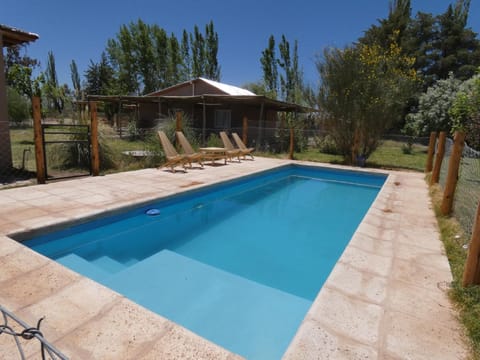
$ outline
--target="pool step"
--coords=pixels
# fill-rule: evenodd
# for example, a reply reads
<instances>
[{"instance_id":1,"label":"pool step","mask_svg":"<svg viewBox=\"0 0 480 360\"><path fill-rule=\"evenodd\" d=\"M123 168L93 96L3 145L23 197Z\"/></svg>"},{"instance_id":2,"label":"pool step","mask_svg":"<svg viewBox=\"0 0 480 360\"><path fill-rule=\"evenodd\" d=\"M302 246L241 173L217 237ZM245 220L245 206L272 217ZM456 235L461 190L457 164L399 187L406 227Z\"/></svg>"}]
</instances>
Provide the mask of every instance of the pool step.
<instances>
[{"instance_id":1,"label":"pool step","mask_svg":"<svg viewBox=\"0 0 480 360\"><path fill-rule=\"evenodd\" d=\"M224 347L249 359L280 359L312 302L293 295L246 279L167 250L164 250L106 279L105 284L140 304L186 327L200 335Z\"/></svg>"},{"instance_id":2,"label":"pool step","mask_svg":"<svg viewBox=\"0 0 480 360\"><path fill-rule=\"evenodd\" d=\"M56 259L57 262L85 276L97 281L102 281L110 275L109 273L103 270L97 266L93 265L88 261L81 257L72 253L65 256Z\"/></svg>"},{"instance_id":3,"label":"pool step","mask_svg":"<svg viewBox=\"0 0 480 360\"><path fill-rule=\"evenodd\" d=\"M96 265L97 266L107 272L113 274L125 269L127 265L116 260L108 256L102 256L92 260L92 264Z\"/></svg>"}]
</instances>

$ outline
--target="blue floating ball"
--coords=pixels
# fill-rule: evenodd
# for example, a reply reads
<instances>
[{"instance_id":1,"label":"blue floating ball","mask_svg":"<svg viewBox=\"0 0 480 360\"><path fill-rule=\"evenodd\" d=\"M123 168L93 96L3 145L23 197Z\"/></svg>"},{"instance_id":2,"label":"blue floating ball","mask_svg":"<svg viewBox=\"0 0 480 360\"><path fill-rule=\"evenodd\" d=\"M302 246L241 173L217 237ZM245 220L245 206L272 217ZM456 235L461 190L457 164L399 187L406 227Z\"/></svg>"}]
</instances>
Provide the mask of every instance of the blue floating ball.
<instances>
[{"instance_id":1,"label":"blue floating ball","mask_svg":"<svg viewBox=\"0 0 480 360\"><path fill-rule=\"evenodd\" d=\"M155 216L160 214L160 210L155 208L151 208L153 209L148 209L145 213L150 216Z\"/></svg>"}]
</instances>

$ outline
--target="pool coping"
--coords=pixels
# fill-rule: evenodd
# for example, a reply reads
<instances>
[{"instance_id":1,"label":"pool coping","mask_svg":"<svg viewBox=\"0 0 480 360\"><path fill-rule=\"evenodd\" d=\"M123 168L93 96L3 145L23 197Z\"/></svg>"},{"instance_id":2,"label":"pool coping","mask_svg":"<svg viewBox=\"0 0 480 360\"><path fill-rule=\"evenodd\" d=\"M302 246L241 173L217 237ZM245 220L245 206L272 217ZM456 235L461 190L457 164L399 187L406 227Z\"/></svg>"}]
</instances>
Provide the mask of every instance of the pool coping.
<instances>
[{"instance_id":1,"label":"pool coping","mask_svg":"<svg viewBox=\"0 0 480 360\"><path fill-rule=\"evenodd\" d=\"M363 169L306 162L256 158L256 160L173 174L160 170L152 169L0 191L0 249L0 257L5 271L0 276L0 284L5 290L0 295L0 303L29 323L34 325L40 316L47 315L42 328L47 339L71 357L112 358L180 358L229 359L241 358L132 302L117 293L75 273L10 239L11 234L33 233L47 225L55 227L66 222L83 222L86 217L93 218L121 209L149 203L163 195L173 196L187 189L197 189L242 176L293 164L388 174L386 181L311 307L285 354L284 359L313 358L403 358L428 359L436 357L458 359L467 357L468 351L463 338L463 332L443 285L451 282L451 273L439 236L423 174L410 172ZM10 346L4 338L0 337L0 346ZM73 298L73 294L81 295L82 301ZM91 189L90 205L86 189Z\"/></svg>"}]
</instances>

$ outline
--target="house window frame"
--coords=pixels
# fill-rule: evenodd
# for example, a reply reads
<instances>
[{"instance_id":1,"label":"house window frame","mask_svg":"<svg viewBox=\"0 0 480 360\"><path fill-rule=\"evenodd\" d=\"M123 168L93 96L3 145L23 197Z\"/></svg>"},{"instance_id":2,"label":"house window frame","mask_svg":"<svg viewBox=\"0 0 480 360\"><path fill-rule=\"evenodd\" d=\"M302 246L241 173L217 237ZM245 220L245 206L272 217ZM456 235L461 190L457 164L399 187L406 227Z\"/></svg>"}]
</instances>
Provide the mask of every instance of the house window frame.
<instances>
[{"instance_id":1,"label":"house window frame","mask_svg":"<svg viewBox=\"0 0 480 360\"><path fill-rule=\"evenodd\" d=\"M231 109L215 109L214 116L214 128L217 129L231 129L231 123L232 113ZM221 116L220 118L220 114L222 114Z\"/></svg>"}]
</instances>

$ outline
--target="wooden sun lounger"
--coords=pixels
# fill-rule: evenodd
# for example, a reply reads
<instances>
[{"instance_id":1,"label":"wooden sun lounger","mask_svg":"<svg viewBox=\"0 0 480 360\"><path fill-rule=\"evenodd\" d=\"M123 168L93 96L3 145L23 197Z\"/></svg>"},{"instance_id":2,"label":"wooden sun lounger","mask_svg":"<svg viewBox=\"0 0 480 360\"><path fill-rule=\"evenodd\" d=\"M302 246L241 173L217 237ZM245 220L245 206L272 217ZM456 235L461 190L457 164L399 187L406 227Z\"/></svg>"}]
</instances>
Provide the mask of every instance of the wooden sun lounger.
<instances>
[{"instance_id":1,"label":"wooden sun lounger","mask_svg":"<svg viewBox=\"0 0 480 360\"><path fill-rule=\"evenodd\" d=\"M240 162L240 157L242 154L241 150L234 147L227 135L226 132L223 131L219 133L225 149L226 151L226 155L232 160L233 157L237 157L239 162Z\"/></svg>"},{"instance_id":2,"label":"wooden sun lounger","mask_svg":"<svg viewBox=\"0 0 480 360\"><path fill-rule=\"evenodd\" d=\"M203 169L203 162L204 154L197 152L195 152L193 148L185 136L182 131L177 131L176 134L178 140L184 152L184 154L190 161L190 166L192 162L196 162L200 164Z\"/></svg>"},{"instance_id":3,"label":"wooden sun lounger","mask_svg":"<svg viewBox=\"0 0 480 360\"><path fill-rule=\"evenodd\" d=\"M247 148L237 133L232 133L232 136L236 144L241 151L244 158L245 160L245 156L248 155L254 160L254 155L253 157L252 152L256 149L254 148Z\"/></svg>"},{"instance_id":4,"label":"wooden sun lounger","mask_svg":"<svg viewBox=\"0 0 480 360\"><path fill-rule=\"evenodd\" d=\"M182 165L185 171L186 166L184 165L189 162L191 167L191 162L189 158L185 155L180 155L175 149L166 135L162 130L157 133L164 151L167 161L163 166L166 167L170 167L172 172L175 172L175 165Z\"/></svg>"}]
</instances>

